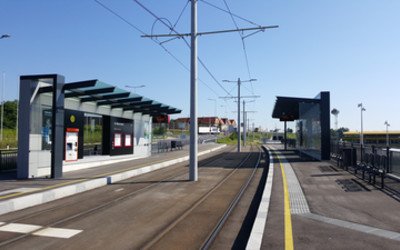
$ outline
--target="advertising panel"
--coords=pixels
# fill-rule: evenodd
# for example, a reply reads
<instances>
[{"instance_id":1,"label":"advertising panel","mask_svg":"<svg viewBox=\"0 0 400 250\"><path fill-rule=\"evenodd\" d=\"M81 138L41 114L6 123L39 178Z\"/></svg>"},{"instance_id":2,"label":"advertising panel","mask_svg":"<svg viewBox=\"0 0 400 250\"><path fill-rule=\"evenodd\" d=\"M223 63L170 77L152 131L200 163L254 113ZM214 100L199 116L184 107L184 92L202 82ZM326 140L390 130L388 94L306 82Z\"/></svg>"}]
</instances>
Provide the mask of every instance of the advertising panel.
<instances>
[{"instance_id":1,"label":"advertising panel","mask_svg":"<svg viewBox=\"0 0 400 250\"><path fill-rule=\"evenodd\" d=\"M48 110L43 110L42 115L42 150L51 150L51 146L52 130L52 112L49 108Z\"/></svg>"}]
</instances>

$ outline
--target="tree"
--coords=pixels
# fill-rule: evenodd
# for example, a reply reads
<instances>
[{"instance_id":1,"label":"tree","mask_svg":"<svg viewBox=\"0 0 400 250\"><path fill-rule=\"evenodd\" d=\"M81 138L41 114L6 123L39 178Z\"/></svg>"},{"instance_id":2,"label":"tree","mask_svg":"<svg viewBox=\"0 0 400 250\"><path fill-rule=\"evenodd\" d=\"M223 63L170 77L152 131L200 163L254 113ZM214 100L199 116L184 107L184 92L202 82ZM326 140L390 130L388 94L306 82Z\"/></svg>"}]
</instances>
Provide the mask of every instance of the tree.
<instances>
[{"instance_id":1,"label":"tree","mask_svg":"<svg viewBox=\"0 0 400 250\"><path fill-rule=\"evenodd\" d=\"M343 138L343 136L344 132L348 132L349 130L348 128L342 127L336 130L332 129L331 130L331 137L338 138L338 139Z\"/></svg>"},{"instance_id":2,"label":"tree","mask_svg":"<svg viewBox=\"0 0 400 250\"><path fill-rule=\"evenodd\" d=\"M2 104L4 104L4 108L3 127L5 128L14 129L16 128L17 112L17 107L18 101L16 100L12 101L7 101ZM1 108L0 110L0 116L1 114Z\"/></svg>"},{"instance_id":3,"label":"tree","mask_svg":"<svg viewBox=\"0 0 400 250\"><path fill-rule=\"evenodd\" d=\"M348 132L350 130L347 128L342 127L337 130L337 131L339 138L343 138L343 136L344 132Z\"/></svg>"}]
</instances>

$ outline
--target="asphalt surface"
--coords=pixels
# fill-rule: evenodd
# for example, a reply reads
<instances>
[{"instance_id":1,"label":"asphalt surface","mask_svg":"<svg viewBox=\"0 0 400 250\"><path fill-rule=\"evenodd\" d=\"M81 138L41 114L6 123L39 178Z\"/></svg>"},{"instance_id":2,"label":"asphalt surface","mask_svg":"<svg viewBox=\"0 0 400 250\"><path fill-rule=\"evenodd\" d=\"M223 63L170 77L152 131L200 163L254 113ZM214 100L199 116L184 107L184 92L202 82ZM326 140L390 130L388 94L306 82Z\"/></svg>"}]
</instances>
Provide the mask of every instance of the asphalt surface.
<instances>
[{"instance_id":1,"label":"asphalt surface","mask_svg":"<svg viewBox=\"0 0 400 250\"><path fill-rule=\"evenodd\" d=\"M309 206L311 214L319 215L323 218L336 219L356 225L363 225L378 229L400 232L400 203L377 188L355 177L346 171L336 167L330 162L324 162L310 161L302 159L293 151L284 151L276 150L275 152L287 158L296 174ZM295 214L291 213L293 242L295 249L399 249L399 241L377 236L370 233L354 230L308 218L307 215ZM262 249L284 249L286 241L284 232L285 228L283 203L284 199L282 176L279 162L275 159L274 168L274 178L272 190L271 203L262 243Z\"/></svg>"},{"instance_id":2,"label":"asphalt surface","mask_svg":"<svg viewBox=\"0 0 400 250\"><path fill-rule=\"evenodd\" d=\"M199 171L199 182L187 182L187 166L180 164L139 176L114 184L38 206L0 216L0 223L20 223L62 229L81 230L74 236L67 238L36 236L31 233L0 232L0 249L144 249L199 249L208 237L236 194L251 172L251 164L240 169L222 185L216 188L227 175L232 172L237 163L247 156L246 152L239 154L232 152L218 152L205 156ZM289 162L294 175L290 176L287 167L283 168L278 159L274 156L272 191L268 215L262 240L261 249L284 249L288 244L287 224L288 212L292 227L290 231L294 249L399 249L400 238L389 239L390 234L400 235L400 202L391 195L327 161L319 162L301 158L293 151L284 151L275 146L274 152ZM253 205L267 166L264 160L264 166L255 172L255 177L211 246L212 249L244 249L252 224L248 219L254 210ZM291 210L284 209L284 197L289 198L292 210L300 198L290 192L285 194L283 182L282 167L286 172L285 177L288 186L293 185L293 176L297 179L309 210L305 213L296 213Z\"/></svg>"},{"instance_id":3,"label":"asphalt surface","mask_svg":"<svg viewBox=\"0 0 400 250\"><path fill-rule=\"evenodd\" d=\"M77 230L83 230L70 238L62 238L38 236L34 235L36 231L28 233L0 232L0 248L12 249L135 249L148 247L155 249L197 248L201 246L243 183L248 177L252 169L257 153L252 153L251 162L241 168L202 202L193 208L193 204L198 203L210 190L221 182L248 153L219 152L206 156L212 160L203 163L199 170L199 182L187 182L187 167L180 165L173 166L80 194L31 208L0 216L0 222L17 223L62 229ZM242 224L240 220L236 225L239 229Z\"/></svg>"}]
</instances>

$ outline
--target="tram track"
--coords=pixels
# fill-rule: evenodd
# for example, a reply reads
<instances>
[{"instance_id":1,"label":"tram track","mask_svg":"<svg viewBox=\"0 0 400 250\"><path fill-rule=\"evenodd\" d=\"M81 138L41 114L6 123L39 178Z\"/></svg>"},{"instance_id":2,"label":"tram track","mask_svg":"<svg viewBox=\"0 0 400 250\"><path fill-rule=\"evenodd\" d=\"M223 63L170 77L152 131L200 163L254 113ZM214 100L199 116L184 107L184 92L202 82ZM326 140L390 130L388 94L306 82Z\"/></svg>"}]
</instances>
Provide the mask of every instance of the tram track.
<instances>
[{"instance_id":1,"label":"tram track","mask_svg":"<svg viewBox=\"0 0 400 250\"><path fill-rule=\"evenodd\" d=\"M205 250L209 249L222 229L231 214L236 207L242 197L249 186L251 182L254 178L256 172L259 167L262 153L262 151L260 150L256 164L254 168L246 182L241 186L240 190L232 201L227 209L221 218L208 237L203 243L201 249Z\"/></svg>"},{"instance_id":2,"label":"tram track","mask_svg":"<svg viewBox=\"0 0 400 250\"><path fill-rule=\"evenodd\" d=\"M58 219L50 223L46 223L43 227L53 227L66 222L70 222L78 219L82 217L97 213L118 204L123 201L142 193L157 187L161 184L175 179L188 174L188 163L183 164L179 164L163 169L167 174L173 171L173 173L160 180L152 182L148 185L125 194L89 209L76 213L61 219ZM24 221L48 213L50 213L56 210L60 210L77 205L81 205L82 201L78 199L77 201L68 202L60 206L57 206L28 214L11 220L10 222L2 221L6 223L12 223ZM233 151L233 147L228 147L217 154L199 161L199 167L203 167L210 164ZM28 234L21 235L7 240L0 243L0 248L25 238L36 232L37 231L33 231ZM156 171L148 174L157 174L160 170ZM118 185L118 183L114 183L113 185ZM123 181L119 183L125 182Z\"/></svg>"},{"instance_id":3,"label":"tram track","mask_svg":"<svg viewBox=\"0 0 400 250\"><path fill-rule=\"evenodd\" d=\"M176 218L166 227L157 233L152 240L148 242L144 245L139 248L141 249L149 249L153 248L156 244L160 243L165 236L172 231L175 227L192 213L196 209L201 205L211 196L216 194L216 191L230 180L244 165L249 162L254 155L253 146L252 146L246 157L240 161L234 169L226 175L214 186L207 192L200 197L197 201L187 208L185 212L184 212ZM212 244L214 240L221 230L223 228L224 224L231 214L235 208L249 184L252 180L256 171L257 171L260 161L262 153L261 149L258 147L258 155L256 161L250 174L245 182L241 186L239 192L235 196L230 202L225 211L206 238L201 245L201 249L208 249ZM186 247L181 245L180 247ZM168 249L168 244L166 246Z\"/></svg>"}]
</instances>

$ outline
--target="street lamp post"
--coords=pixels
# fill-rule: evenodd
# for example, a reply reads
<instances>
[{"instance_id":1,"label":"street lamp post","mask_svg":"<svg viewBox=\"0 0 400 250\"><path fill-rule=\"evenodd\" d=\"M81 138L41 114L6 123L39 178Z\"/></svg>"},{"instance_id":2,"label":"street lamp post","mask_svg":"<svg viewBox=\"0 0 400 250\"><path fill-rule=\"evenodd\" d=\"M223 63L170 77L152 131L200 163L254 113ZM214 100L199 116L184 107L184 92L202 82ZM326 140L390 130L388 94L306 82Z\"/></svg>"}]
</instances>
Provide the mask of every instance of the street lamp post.
<instances>
[{"instance_id":1,"label":"street lamp post","mask_svg":"<svg viewBox=\"0 0 400 250\"><path fill-rule=\"evenodd\" d=\"M389 135L388 128L390 125L387 120L386 120L384 124L385 126L386 124L386 145L388 148L390 143L389 140Z\"/></svg>"},{"instance_id":2,"label":"street lamp post","mask_svg":"<svg viewBox=\"0 0 400 250\"><path fill-rule=\"evenodd\" d=\"M362 148L364 143L363 134L363 111L366 111L366 109L364 108L362 103L359 103L358 106L360 108L361 116L361 127L360 140L360 144Z\"/></svg>"},{"instance_id":3,"label":"street lamp post","mask_svg":"<svg viewBox=\"0 0 400 250\"><path fill-rule=\"evenodd\" d=\"M5 76L5 72L3 72L2 75L2 84L1 105L1 110L0 127L0 141L3 141L3 131L4 115L4 92Z\"/></svg>"},{"instance_id":4,"label":"street lamp post","mask_svg":"<svg viewBox=\"0 0 400 250\"><path fill-rule=\"evenodd\" d=\"M2 78L2 87L1 104L1 117L0 134L0 141L4 140L3 139L3 127L4 109L4 88L5 78L5 74L3 71ZM8 34L4 34L0 36L0 39L4 39L12 37Z\"/></svg>"},{"instance_id":5,"label":"street lamp post","mask_svg":"<svg viewBox=\"0 0 400 250\"><path fill-rule=\"evenodd\" d=\"M147 85L125 85L126 88L130 88L133 89L133 93L135 93L135 90L139 88L143 88Z\"/></svg>"}]
</instances>

